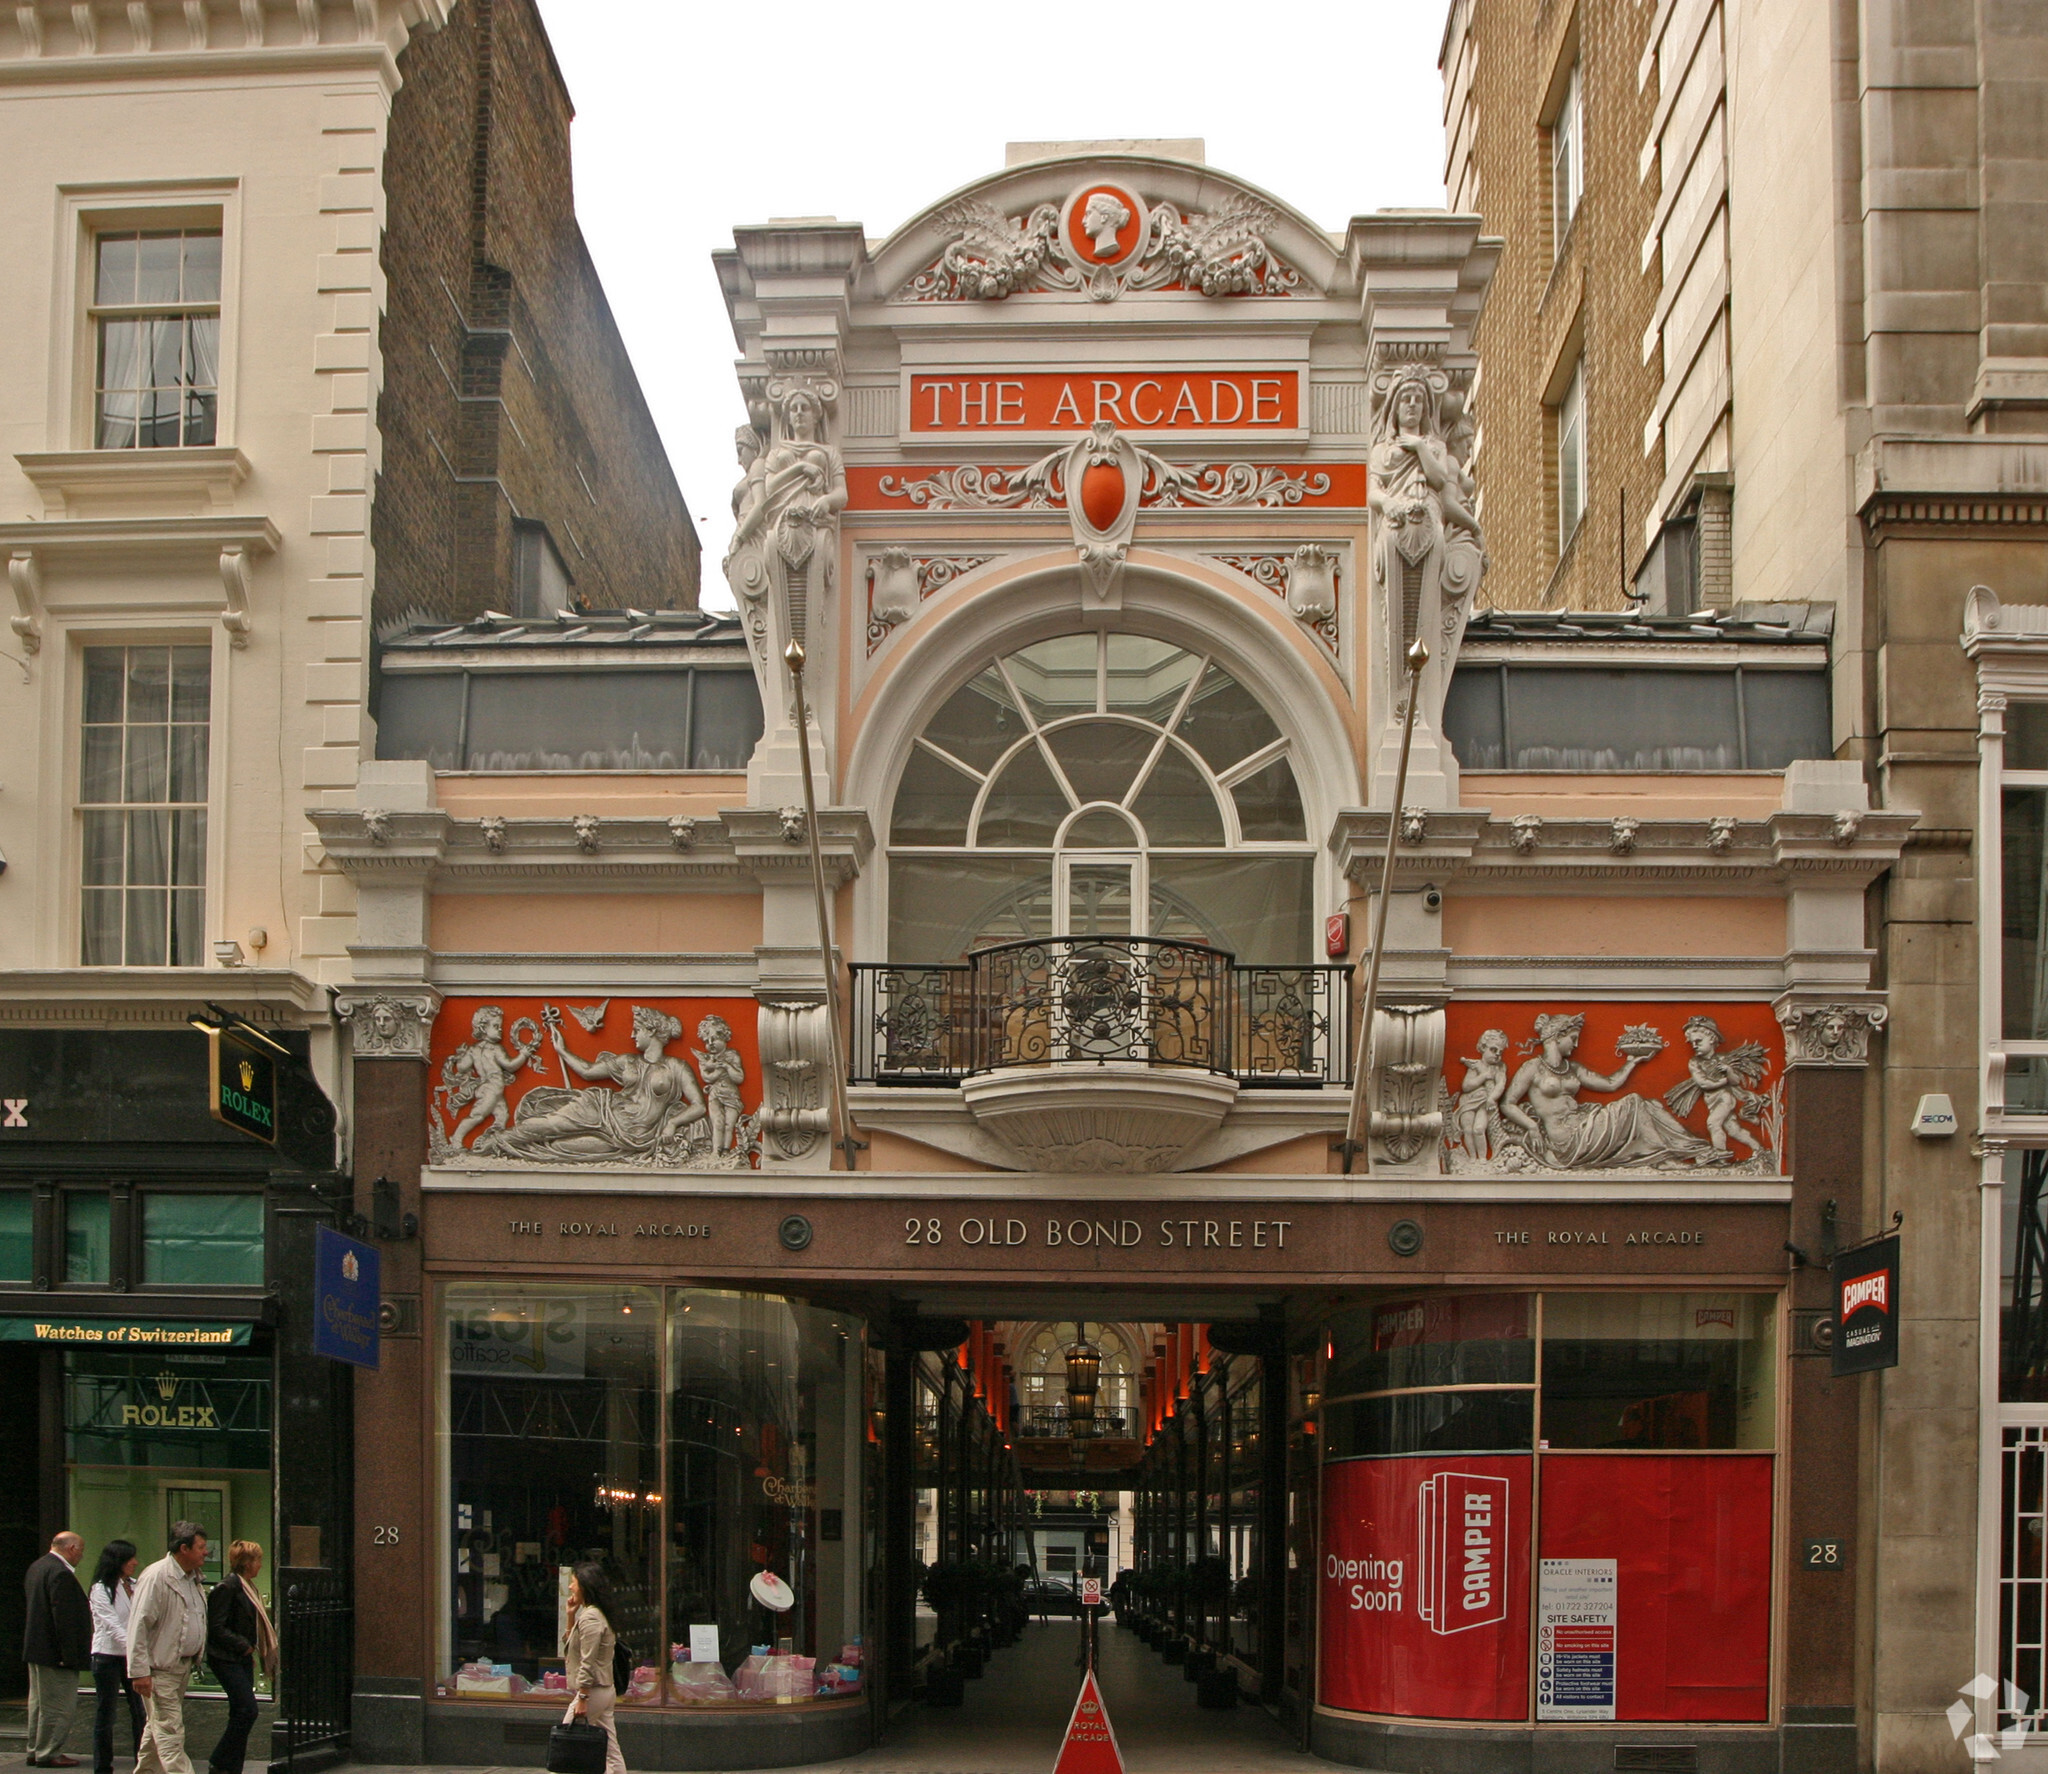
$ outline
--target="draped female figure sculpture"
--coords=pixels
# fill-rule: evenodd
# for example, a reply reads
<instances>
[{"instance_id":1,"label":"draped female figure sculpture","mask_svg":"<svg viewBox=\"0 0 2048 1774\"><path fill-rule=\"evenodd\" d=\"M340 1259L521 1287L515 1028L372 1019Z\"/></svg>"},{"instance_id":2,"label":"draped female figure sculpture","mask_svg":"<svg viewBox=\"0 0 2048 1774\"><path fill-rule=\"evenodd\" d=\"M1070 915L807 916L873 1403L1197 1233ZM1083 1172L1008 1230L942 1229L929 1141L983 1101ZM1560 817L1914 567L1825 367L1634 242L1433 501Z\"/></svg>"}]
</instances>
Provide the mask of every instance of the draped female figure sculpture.
<instances>
[{"instance_id":1,"label":"draped female figure sculpture","mask_svg":"<svg viewBox=\"0 0 2048 1774\"><path fill-rule=\"evenodd\" d=\"M837 520L848 499L842 453L824 437L828 401L837 393L834 384L809 381L777 382L769 387L772 435L765 448L742 427L739 450L743 475L734 492L735 529L724 567L753 641L765 706L785 708L784 725L794 725L793 695L785 681L782 697L771 700L767 691L781 673L780 655L790 639L805 641L812 590L828 591Z\"/></svg>"},{"instance_id":2,"label":"draped female figure sculpture","mask_svg":"<svg viewBox=\"0 0 2048 1774\"><path fill-rule=\"evenodd\" d=\"M1418 757L1426 755L1440 730L1441 709L1473 598L1487 564L1482 535L1473 507L1477 488L1462 459L1469 447L1469 426L1446 427L1452 380L1445 371L1428 361L1397 361L1375 372L1372 388L1378 401L1370 462L1371 583L1382 632L1379 653L1384 726L1399 727L1407 694L1405 658L1409 644L1420 637L1432 655L1421 680L1417 727Z\"/></svg>"}]
</instances>

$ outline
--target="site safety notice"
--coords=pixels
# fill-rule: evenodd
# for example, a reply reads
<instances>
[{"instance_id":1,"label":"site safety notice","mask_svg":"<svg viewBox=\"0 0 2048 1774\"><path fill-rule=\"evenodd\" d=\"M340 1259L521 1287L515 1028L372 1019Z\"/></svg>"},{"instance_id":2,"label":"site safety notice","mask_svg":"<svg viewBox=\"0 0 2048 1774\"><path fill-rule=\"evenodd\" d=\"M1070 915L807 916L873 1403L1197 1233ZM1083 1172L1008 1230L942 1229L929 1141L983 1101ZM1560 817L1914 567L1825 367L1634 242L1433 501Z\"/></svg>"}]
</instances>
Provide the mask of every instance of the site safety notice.
<instances>
[{"instance_id":1,"label":"site safety notice","mask_svg":"<svg viewBox=\"0 0 2048 1774\"><path fill-rule=\"evenodd\" d=\"M1537 1719L1545 1720L1611 1721L1615 1719L1618 1560L1594 1558L1545 1559L1540 1561L1537 1620Z\"/></svg>"}]
</instances>

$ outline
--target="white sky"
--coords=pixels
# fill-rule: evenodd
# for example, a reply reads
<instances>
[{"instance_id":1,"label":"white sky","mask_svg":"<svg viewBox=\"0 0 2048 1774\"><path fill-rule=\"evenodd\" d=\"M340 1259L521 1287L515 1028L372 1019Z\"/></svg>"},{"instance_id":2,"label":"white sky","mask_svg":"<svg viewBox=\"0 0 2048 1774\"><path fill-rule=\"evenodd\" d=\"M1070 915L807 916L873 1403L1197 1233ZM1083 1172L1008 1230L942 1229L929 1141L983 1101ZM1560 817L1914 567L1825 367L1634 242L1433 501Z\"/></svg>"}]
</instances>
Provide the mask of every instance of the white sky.
<instances>
[{"instance_id":1,"label":"white sky","mask_svg":"<svg viewBox=\"0 0 2048 1774\"><path fill-rule=\"evenodd\" d=\"M876 240L957 186L1001 168L1008 141L1202 136L1210 164L1248 178L1332 230L1367 210L1443 203L1438 52L1445 0L1294 0L1288 5L1188 3L1030 8L978 0L900 7L831 0L539 0L578 113L573 138L580 220L704 546L704 603L731 605L717 565L730 527L733 428L746 418L731 370L736 350L708 255L741 223L821 213L859 221Z\"/></svg>"}]
</instances>

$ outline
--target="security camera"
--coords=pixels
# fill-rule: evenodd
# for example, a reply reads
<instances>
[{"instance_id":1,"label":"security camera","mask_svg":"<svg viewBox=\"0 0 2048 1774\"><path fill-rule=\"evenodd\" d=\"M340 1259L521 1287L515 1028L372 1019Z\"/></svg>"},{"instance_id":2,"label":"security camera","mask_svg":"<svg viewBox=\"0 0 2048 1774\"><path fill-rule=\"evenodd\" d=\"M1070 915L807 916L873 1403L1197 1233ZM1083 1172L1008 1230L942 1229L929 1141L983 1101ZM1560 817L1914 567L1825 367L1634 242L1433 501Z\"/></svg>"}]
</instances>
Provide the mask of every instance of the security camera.
<instances>
[{"instance_id":1,"label":"security camera","mask_svg":"<svg viewBox=\"0 0 2048 1774\"><path fill-rule=\"evenodd\" d=\"M1434 886L1427 886L1423 893L1423 903L1425 910L1431 913L1440 912L1444 899L1440 890Z\"/></svg>"}]
</instances>

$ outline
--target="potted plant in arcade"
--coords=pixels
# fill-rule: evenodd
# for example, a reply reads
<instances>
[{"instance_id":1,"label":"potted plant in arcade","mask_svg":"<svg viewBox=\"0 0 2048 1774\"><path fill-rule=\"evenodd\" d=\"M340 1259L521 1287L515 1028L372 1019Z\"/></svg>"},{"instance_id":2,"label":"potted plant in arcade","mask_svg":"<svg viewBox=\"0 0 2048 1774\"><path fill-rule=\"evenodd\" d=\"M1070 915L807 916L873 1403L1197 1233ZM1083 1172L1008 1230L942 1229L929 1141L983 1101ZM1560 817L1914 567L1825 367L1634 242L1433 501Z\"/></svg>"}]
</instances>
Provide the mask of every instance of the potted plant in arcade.
<instances>
[{"instance_id":1,"label":"potted plant in arcade","mask_svg":"<svg viewBox=\"0 0 2048 1774\"><path fill-rule=\"evenodd\" d=\"M1195 1560L1183 1573L1185 1599L1192 1622L1184 1668L1186 1679L1197 1682L1214 1673L1217 1660L1210 1636L1210 1621L1218 1615L1226 1614L1231 1581L1226 1563L1219 1557L1209 1556Z\"/></svg>"}]
</instances>

